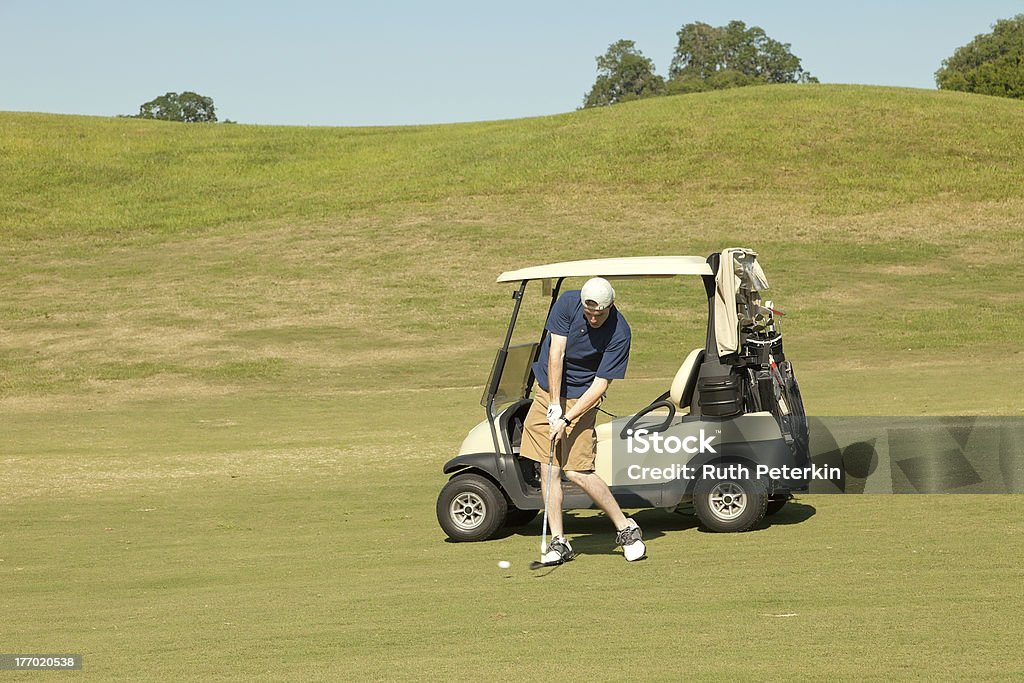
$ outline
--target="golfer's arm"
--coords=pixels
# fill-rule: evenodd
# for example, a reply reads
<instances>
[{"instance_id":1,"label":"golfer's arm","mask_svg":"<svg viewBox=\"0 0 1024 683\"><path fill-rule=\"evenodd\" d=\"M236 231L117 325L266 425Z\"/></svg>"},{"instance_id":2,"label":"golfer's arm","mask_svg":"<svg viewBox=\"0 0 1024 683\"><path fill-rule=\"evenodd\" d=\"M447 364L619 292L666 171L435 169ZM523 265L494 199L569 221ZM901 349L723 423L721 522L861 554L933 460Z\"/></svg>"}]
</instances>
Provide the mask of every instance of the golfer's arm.
<instances>
[{"instance_id":1,"label":"golfer's arm","mask_svg":"<svg viewBox=\"0 0 1024 683\"><path fill-rule=\"evenodd\" d=\"M567 342L567 336L558 335L551 333L550 338L548 369L549 395L551 403L560 403L561 396L560 395L563 376L564 364L564 358Z\"/></svg>"},{"instance_id":2,"label":"golfer's arm","mask_svg":"<svg viewBox=\"0 0 1024 683\"><path fill-rule=\"evenodd\" d=\"M566 414L566 418L573 422L578 418L586 413L599 403L602 397L606 392L610 384L610 380L601 378L595 378L594 382Z\"/></svg>"}]
</instances>

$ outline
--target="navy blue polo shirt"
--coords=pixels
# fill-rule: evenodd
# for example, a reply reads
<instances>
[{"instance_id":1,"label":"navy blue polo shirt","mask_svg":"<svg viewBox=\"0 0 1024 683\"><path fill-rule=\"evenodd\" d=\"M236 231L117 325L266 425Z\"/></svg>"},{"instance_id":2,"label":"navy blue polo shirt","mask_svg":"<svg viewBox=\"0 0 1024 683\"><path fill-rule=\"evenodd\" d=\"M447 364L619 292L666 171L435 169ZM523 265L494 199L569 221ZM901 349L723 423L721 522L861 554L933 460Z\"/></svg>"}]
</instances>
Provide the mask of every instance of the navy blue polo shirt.
<instances>
[{"instance_id":1,"label":"navy blue polo shirt","mask_svg":"<svg viewBox=\"0 0 1024 683\"><path fill-rule=\"evenodd\" d=\"M598 328L591 327L584 316L580 290L571 290L562 294L550 311L545 328L551 333L567 337L561 397L573 399L581 397L597 377L610 380L624 378L630 350L631 330L625 319L614 306L605 322ZM551 338L549 333L544 339L538 359L533 366L534 373L541 388L549 392L548 364Z\"/></svg>"}]
</instances>

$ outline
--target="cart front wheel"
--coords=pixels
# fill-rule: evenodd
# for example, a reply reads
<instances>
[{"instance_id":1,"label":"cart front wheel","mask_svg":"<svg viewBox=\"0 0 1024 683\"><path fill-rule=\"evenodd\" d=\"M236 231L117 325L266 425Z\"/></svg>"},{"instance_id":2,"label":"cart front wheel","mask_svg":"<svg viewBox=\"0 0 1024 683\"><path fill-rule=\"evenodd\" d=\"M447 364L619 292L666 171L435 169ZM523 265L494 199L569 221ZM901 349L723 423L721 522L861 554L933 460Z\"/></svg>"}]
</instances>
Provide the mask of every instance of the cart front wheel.
<instances>
[{"instance_id":1,"label":"cart front wheel","mask_svg":"<svg viewBox=\"0 0 1024 683\"><path fill-rule=\"evenodd\" d=\"M476 474L468 473L458 475L451 479L442 490L436 503L436 514L441 527L452 541L479 541L489 539L505 524L508 511L506 499L494 483L485 477Z\"/></svg>"}]
</instances>

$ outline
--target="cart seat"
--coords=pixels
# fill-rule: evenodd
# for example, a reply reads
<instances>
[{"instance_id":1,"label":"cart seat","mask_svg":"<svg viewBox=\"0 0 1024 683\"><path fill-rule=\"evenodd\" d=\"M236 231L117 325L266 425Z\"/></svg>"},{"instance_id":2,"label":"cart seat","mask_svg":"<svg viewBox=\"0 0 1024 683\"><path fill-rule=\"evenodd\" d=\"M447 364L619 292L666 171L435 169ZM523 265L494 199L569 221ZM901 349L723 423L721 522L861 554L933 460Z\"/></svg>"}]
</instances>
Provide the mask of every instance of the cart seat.
<instances>
[{"instance_id":1,"label":"cart seat","mask_svg":"<svg viewBox=\"0 0 1024 683\"><path fill-rule=\"evenodd\" d=\"M701 365L704 357L704 348L697 348L690 352L677 372L670 388L670 398L678 410L689 409L697 382Z\"/></svg>"}]
</instances>

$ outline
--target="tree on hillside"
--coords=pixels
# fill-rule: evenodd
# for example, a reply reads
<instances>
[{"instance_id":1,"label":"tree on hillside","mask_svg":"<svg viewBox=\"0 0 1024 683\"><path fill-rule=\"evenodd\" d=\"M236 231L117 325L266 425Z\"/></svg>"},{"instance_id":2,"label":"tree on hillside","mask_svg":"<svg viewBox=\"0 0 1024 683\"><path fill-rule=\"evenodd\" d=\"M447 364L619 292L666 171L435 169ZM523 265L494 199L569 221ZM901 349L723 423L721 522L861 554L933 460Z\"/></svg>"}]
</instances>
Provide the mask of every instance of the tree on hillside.
<instances>
[{"instance_id":1,"label":"tree on hillside","mask_svg":"<svg viewBox=\"0 0 1024 683\"><path fill-rule=\"evenodd\" d=\"M653 62L637 49L633 40L619 40L611 45L603 56L597 57L598 78L584 100L584 108L602 106L664 94L665 90L664 78L656 74Z\"/></svg>"},{"instance_id":2,"label":"tree on hillside","mask_svg":"<svg viewBox=\"0 0 1024 683\"><path fill-rule=\"evenodd\" d=\"M169 92L141 105L137 118L185 122L217 122L213 99L190 91L179 94L175 92Z\"/></svg>"},{"instance_id":3,"label":"tree on hillside","mask_svg":"<svg viewBox=\"0 0 1024 683\"><path fill-rule=\"evenodd\" d=\"M952 56L945 60L935 75L938 88L1020 99L1024 99L1024 13L1011 19L997 21L991 33L978 35L968 44L956 49Z\"/></svg>"},{"instance_id":4,"label":"tree on hillside","mask_svg":"<svg viewBox=\"0 0 1024 683\"><path fill-rule=\"evenodd\" d=\"M818 83L817 79L802 68L800 59L790 52L791 46L768 37L764 30L756 26L748 28L744 22L736 20L717 28L701 22L686 24L677 32L678 42L669 71L668 90L673 93L686 92L771 83Z\"/></svg>"}]
</instances>

